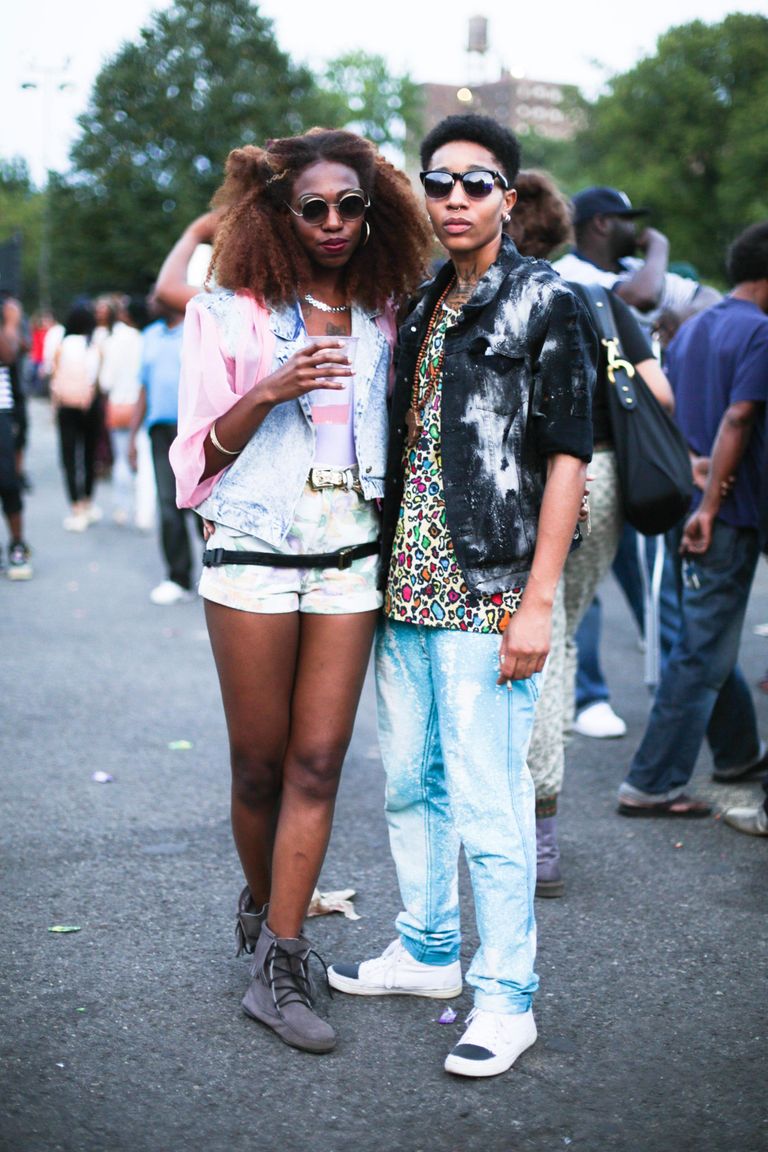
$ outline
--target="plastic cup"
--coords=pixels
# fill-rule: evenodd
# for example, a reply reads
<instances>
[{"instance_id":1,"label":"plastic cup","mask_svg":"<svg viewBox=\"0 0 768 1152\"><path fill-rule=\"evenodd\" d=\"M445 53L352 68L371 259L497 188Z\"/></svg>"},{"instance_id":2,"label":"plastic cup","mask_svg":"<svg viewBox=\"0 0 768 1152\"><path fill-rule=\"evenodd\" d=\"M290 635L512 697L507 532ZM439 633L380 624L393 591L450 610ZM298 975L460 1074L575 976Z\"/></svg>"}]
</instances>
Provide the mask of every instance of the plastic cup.
<instances>
[{"instance_id":1,"label":"plastic cup","mask_svg":"<svg viewBox=\"0 0 768 1152\"><path fill-rule=\"evenodd\" d=\"M308 393L313 423L318 425L325 424L343 425L349 423L352 397L352 384L354 377L336 377L330 375L318 378L343 385L332 389L315 389ZM351 367L354 367L358 336L329 336L317 337L307 336L307 342L331 347L336 351L344 352Z\"/></svg>"}]
</instances>

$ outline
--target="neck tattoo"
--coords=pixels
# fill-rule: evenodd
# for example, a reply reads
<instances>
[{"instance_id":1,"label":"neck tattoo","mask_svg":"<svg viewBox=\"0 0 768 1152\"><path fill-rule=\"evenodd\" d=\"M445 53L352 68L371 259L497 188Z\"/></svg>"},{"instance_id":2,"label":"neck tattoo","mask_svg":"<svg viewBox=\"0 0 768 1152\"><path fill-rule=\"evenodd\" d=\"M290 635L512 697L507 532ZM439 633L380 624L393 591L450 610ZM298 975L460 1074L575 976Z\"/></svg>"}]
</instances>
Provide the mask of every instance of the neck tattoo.
<instances>
[{"instance_id":1,"label":"neck tattoo","mask_svg":"<svg viewBox=\"0 0 768 1152\"><path fill-rule=\"evenodd\" d=\"M464 305L470 298L474 292L481 277L477 267L473 267L456 271L456 280L447 300L451 307L458 308Z\"/></svg>"},{"instance_id":2,"label":"neck tattoo","mask_svg":"<svg viewBox=\"0 0 768 1152\"><path fill-rule=\"evenodd\" d=\"M350 305L346 304L338 306L332 306L314 297L311 293L307 292L303 296L304 301L322 312L329 313L342 313L350 310Z\"/></svg>"}]
</instances>

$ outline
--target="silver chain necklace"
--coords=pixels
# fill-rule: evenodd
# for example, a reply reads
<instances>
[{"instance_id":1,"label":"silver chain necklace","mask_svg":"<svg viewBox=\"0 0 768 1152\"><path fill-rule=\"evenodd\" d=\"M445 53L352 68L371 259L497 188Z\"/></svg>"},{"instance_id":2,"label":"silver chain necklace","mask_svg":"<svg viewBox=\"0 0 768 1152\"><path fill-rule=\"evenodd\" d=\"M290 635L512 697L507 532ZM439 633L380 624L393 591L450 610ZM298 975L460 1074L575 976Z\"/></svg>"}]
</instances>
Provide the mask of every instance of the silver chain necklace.
<instances>
[{"instance_id":1,"label":"silver chain necklace","mask_svg":"<svg viewBox=\"0 0 768 1152\"><path fill-rule=\"evenodd\" d=\"M349 310L350 305L346 304L341 306L332 306L324 302L317 299L308 292L302 297L305 301L319 310L326 313L341 313Z\"/></svg>"}]
</instances>

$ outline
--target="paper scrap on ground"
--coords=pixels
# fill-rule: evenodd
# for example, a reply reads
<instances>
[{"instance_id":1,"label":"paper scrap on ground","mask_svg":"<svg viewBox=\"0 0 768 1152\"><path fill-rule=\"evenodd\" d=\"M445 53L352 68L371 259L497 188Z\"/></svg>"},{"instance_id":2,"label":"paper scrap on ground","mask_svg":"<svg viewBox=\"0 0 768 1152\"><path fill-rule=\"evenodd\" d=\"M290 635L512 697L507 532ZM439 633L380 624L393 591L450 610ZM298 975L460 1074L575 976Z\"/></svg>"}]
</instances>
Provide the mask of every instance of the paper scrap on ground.
<instances>
[{"instance_id":1,"label":"paper scrap on ground","mask_svg":"<svg viewBox=\"0 0 768 1152\"><path fill-rule=\"evenodd\" d=\"M446 1007L439 1018L438 1022L441 1024L449 1024L454 1023L457 1017L457 1013L450 1007Z\"/></svg>"},{"instance_id":2,"label":"paper scrap on ground","mask_svg":"<svg viewBox=\"0 0 768 1152\"><path fill-rule=\"evenodd\" d=\"M168 743L168 748L171 750L188 750L192 749L193 745L189 740L176 740Z\"/></svg>"},{"instance_id":3,"label":"paper scrap on ground","mask_svg":"<svg viewBox=\"0 0 768 1152\"><path fill-rule=\"evenodd\" d=\"M52 933L64 934L75 933L82 930L80 926L70 925L53 925L48 928L48 931Z\"/></svg>"},{"instance_id":4,"label":"paper scrap on ground","mask_svg":"<svg viewBox=\"0 0 768 1152\"><path fill-rule=\"evenodd\" d=\"M315 888L309 907L307 915L311 917L337 912L341 912L345 917L351 920L361 919L353 908L352 899L355 895L355 890L349 889L322 893Z\"/></svg>"},{"instance_id":5,"label":"paper scrap on ground","mask_svg":"<svg viewBox=\"0 0 768 1152\"><path fill-rule=\"evenodd\" d=\"M114 777L110 774L102 770L98 770L93 773L91 778L93 782L101 783L109 783L114 781Z\"/></svg>"}]
</instances>

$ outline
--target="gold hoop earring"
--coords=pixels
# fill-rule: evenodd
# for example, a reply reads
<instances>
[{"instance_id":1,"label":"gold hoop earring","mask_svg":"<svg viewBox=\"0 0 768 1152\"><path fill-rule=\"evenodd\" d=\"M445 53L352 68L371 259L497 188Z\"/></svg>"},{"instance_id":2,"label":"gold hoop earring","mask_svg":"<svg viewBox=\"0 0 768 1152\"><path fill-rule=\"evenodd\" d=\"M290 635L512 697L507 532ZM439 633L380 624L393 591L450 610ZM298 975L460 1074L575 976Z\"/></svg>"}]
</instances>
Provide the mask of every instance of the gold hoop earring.
<instances>
[{"instance_id":1,"label":"gold hoop earring","mask_svg":"<svg viewBox=\"0 0 768 1152\"><path fill-rule=\"evenodd\" d=\"M364 222L365 230L366 228L364 239L361 241L359 246L361 247L366 245L370 237L371 230L370 225L367 219Z\"/></svg>"}]
</instances>

